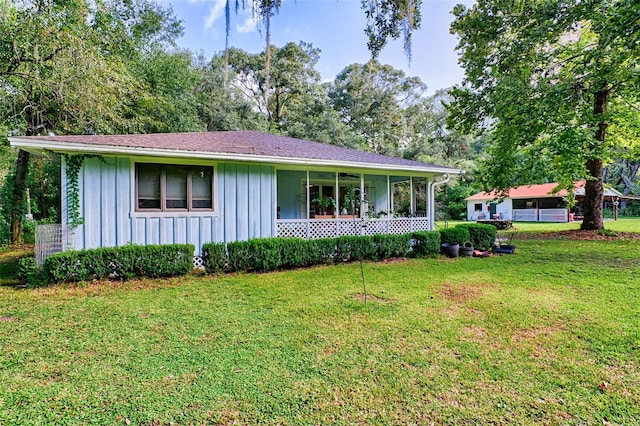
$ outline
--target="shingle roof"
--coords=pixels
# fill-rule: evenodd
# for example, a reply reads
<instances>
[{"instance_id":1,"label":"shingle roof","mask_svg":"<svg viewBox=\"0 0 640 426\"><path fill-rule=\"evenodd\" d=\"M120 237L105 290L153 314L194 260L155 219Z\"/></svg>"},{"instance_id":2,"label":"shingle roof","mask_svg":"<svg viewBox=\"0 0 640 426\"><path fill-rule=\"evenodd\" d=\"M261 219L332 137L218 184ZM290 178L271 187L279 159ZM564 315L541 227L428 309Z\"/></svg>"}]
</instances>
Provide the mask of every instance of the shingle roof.
<instances>
[{"instance_id":1,"label":"shingle roof","mask_svg":"<svg viewBox=\"0 0 640 426\"><path fill-rule=\"evenodd\" d=\"M458 170L447 167L378 154L326 144L288 137L253 131L222 131L216 132L148 134L113 135L84 135L13 137L12 145L20 146L25 141L38 141L40 145L46 145L47 149L54 150L68 144L76 144L98 148L130 148L137 151L158 150L205 153L215 158L215 154L246 156L248 160L262 156L270 157L306 160L325 160L329 162L350 162L355 166L382 165L426 169L457 174Z\"/></svg>"}]
</instances>

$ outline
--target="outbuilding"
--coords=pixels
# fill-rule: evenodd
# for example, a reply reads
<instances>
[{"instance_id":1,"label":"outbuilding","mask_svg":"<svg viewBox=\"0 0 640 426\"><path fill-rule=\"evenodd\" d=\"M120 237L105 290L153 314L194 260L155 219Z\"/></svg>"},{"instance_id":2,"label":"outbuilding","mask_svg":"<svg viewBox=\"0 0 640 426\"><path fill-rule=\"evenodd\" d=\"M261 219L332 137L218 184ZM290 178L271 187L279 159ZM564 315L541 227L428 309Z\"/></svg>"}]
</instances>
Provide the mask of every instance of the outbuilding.
<instances>
[{"instance_id":1,"label":"outbuilding","mask_svg":"<svg viewBox=\"0 0 640 426\"><path fill-rule=\"evenodd\" d=\"M571 209L567 203L567 197L569 193L565 190L554 192L559 184L551 183L532 185L525 185L510 189L506 197L501 199L496 192L480 192L467 198L467 220L475 221L480 220L491 220L496 219L517 221L540 222L566 222L581 219L581 202L584 197L584 191L585 181L575 182L573 195L577 201L576 206ZM612 188L605 188L604 202L614 203L627 198L618 191Z\"/></svg>"}]
</instances>

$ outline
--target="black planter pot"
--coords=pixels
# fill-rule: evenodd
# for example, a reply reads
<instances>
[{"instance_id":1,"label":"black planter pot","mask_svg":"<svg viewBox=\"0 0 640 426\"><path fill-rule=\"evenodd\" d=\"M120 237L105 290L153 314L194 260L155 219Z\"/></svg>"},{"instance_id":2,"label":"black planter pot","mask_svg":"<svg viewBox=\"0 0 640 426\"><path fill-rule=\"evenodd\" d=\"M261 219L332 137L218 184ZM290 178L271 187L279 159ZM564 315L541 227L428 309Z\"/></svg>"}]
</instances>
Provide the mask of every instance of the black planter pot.
<instances>
[{"instance_id":1,"label":"black planter pot","mask_svg":"<svg viewBox=\"0 0 640 426\"><path fill-rule=\"evenodd\" d=\"M473 255L473 251L474 251L473 247L460 247L459 250L459 255L462 257L472 257Z\"/></svg>"},{"instance_id":2,"label":"black planter pot","mask_svg":"<svg viewBox=\"0 0 640 426\"><path fill-rule=\"evenodd\" d=\"M458 257L460 248L458 243L444 243L442 244L441 245L441 254L445 255L451 258L453 258Z\"/></svg>"}]
</instances>

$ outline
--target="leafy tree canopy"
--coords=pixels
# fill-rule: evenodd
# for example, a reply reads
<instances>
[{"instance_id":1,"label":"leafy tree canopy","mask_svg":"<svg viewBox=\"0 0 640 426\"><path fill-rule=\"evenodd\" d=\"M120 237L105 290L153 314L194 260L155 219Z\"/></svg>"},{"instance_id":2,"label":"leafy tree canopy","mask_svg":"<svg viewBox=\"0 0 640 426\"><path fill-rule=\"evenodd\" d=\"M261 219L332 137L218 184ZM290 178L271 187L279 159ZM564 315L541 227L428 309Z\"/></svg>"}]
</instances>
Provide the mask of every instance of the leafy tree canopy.
<instances>
[{"instance_id":1,"label":"leafy tree canopy","mask_svg":"<svg viewBox=\"0 0 640 426\"><path fill-rule=\"evenodd\" d=\"M426 86L419 78L406 76L404 72L372 60L365 64L352 64L339 73L329 91L330 102L342 119L356 134L365 143L364 148L373 152L396 155L409 143L414 134L411 119L422 105L425 98Z\"/></svg>"},{"instance_id":2,"label":"leafy tree canopy","mask_svg":"<svg viewBox=\"0 0 640 426\"><path fill-rule=\"evenodd\" d=\"M640 21L637 14L637 3L632 0L564 0L532 1L480 0L471 7L455 6L454 13L456 17L451 29L459 38L460 61L466 72L463 85L452 90L454 101L448 106L452 114L450 124L467 132L479 129L493 131L488 147L488 160L482 164L482 179L485 189L506 189L521 184L530 184L546 179L558 180L560 187L569 188L576 180L587 179L583 229L602 229L602 170L618 146L637 147L638 111L640 107L637 94L640 89Z\"/></svg>"}]
</instances>

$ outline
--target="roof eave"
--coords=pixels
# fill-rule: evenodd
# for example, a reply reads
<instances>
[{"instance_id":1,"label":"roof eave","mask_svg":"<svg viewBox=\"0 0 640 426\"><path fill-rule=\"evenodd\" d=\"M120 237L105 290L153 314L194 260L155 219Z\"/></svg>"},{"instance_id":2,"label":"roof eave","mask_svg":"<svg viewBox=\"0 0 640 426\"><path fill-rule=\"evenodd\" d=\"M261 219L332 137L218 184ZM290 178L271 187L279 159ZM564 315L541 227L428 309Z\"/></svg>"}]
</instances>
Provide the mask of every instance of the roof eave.
<instances>
[{"instance_id":1,"label":"roof eave","mask_svg":"<svg viewBox=\"0 0 640 426\"><path fill-rule=\"evenodd\" d=\"M91 145L67 142L61 143L56 142L54 146L42 140L11 137L9 139L12 146L34 153L43 154L48 151L59 153L79 153L140 156L205 159L238 162L245 162L303 166L323 166L406 172L436 174L460 174L464 172L459 169L444 167L431 167L427 164L423 167L392 164L360 162L356 163L349 161L316 159L248 154L235 154L211 152L178 150L105 145Z\"/></svg>"}]
</instances>

